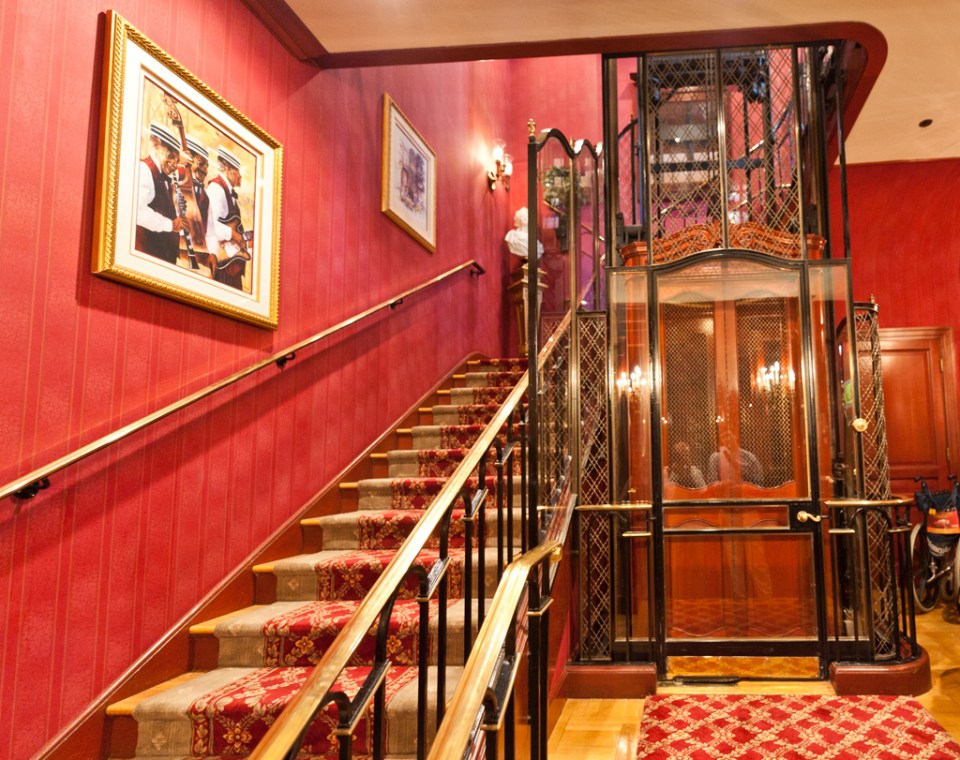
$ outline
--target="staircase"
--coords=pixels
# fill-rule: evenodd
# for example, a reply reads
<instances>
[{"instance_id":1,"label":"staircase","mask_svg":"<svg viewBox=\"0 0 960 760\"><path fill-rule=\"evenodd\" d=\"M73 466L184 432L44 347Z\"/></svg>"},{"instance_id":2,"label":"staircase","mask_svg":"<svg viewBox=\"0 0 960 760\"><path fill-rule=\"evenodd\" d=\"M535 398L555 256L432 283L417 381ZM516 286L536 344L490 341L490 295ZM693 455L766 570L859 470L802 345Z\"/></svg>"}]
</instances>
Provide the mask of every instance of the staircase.
<instances>
[{"instance_id":1,"label":"staircase","mask_svg":"<svg viewBox=\"0 0 960 760\"><path fill-rule=\"evenodd\" d=\"M302 520L303 553L254 567L258 604L191 627L195 670L109 706L113 758L234 758L248 755L298 690L363 598L525 370L525 360L507 359L469 362L464 373L452 376L448 394L442 391L444 403L420 410L422 424L396 433L410 447L373 455L372 478L340 484L340 513ZM484 552L472 541L472 566L468 569L463 509L453 511L449 533L448 597L441 617L440 600L427 601L429 661L421 664L419 643L422 600L418 601L418 581L411 573L393 608L386 643L391 666L386 677L386 755L395 758L417 756L418 668L426 666L431 692L428 737L434 730L440 619L446 617L445 695L451 695L463 665L466 634L473 639L484 602L492 597L502 565L520 547L521 519L518 505L499 520L488 496ZM338 752L337 709L332 702L323 709L306 734L300 757L335 758ZM335 688L353 699L375 661L375 627L354 654ZM352 749L357 756L373 755L371 708L353 730ZM415 560L427 573L439 557L439 541L432 541ZM494 550L500 533L509 538L514 551ZM508 478L519 505L519 467ZM483 589L477 587L480 576L486 579ZM477 572L481 558L487 572Z\"/></svg>"}]
</instances>

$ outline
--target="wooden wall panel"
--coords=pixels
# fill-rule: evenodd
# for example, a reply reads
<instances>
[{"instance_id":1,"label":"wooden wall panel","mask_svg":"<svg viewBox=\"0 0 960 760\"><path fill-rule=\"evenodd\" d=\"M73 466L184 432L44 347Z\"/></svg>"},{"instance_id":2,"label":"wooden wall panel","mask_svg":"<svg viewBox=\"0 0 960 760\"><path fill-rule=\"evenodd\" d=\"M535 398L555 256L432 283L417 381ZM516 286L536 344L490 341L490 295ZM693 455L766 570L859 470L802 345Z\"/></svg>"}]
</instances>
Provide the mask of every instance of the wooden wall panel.
<instances>
[{"instance_id":1,"label":"wooden wall panel","mask_svg":"<svg viewBox=\"0 0 960 760\"><path fill-rule=\"evenodd\" d=\"M847 168L854 299L865 302L874 295L879 307L879 325L884 332L891 328L951 327L954 345L941 347L945 360L956 368L956 341L960 339L960 311L956 306L960 283L960 206L952 200L960 193L960 158L944 160L854 165ZM949 383L945 390L946 430L926 434L945 438L952 451L958 450L956 416L958 401L956 387ZM901 493L912 493L912 475L932 472L937 466L909 462L917 455L915 451L894 475L896 490ZM839 202L839 170L831 171L833 241L841 241ZM918 419L916 410L913 419L893 420L900 431L914 429L918 437L934 426L938 415ZM896 394L901 393L905 402L914 403L917 395L892 387L885 377L885 391L897 407ZM890 440L892 459L900 457L900 441ZM926 387L925 379L917 376L916 380ZM885 375L890 359L884 358Z\"/></svg>"}]
</instances>

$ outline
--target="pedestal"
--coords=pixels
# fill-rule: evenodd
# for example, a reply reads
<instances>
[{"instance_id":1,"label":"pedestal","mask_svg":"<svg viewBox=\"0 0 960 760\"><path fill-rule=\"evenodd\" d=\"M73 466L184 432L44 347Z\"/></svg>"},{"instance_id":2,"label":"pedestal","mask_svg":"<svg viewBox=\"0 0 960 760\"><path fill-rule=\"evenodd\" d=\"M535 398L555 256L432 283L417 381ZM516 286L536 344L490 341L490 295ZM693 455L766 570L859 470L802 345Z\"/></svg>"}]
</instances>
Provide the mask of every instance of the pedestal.
<instances>
[{"instance_id":1,"label":"pedestal","mask_svg":"<svg viewBox=\"0 0 960 760\"><path fill-rule=\"evenodd\" d=\"M510 282L507 288L515 305L518 323L519 341L518 350L520 356L525 357L528 353L527 329L528 317L528 265L524 264L512 273ZM543 279L547 273L542 269L538 268L538 310L542 300L542 293L547 287Z\"/></svg>"}]
</instances>

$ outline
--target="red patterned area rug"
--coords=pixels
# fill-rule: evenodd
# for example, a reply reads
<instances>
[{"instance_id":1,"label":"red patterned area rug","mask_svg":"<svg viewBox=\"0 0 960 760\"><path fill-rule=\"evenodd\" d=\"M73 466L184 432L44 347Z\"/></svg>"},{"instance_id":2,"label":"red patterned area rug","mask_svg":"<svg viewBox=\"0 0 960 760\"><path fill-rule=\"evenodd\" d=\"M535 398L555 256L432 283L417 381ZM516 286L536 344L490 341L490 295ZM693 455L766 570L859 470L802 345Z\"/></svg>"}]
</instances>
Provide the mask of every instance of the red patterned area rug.
<instances>
[{"instance_id":1,"label":"red patterned area rug","mask_svg":"<svg viewBox=\"0 0 960 760\"><path fill-rule=\"evenodd\" d=\"M690 695L655 695L645 701L636 759L747 760L829 758L839 760L896 760L918 758L941 760L960 758L960 747L917 701L904 697L882 696L856 696L836 697L809 695L694 694Z\"/></svg>"}]
</instances>

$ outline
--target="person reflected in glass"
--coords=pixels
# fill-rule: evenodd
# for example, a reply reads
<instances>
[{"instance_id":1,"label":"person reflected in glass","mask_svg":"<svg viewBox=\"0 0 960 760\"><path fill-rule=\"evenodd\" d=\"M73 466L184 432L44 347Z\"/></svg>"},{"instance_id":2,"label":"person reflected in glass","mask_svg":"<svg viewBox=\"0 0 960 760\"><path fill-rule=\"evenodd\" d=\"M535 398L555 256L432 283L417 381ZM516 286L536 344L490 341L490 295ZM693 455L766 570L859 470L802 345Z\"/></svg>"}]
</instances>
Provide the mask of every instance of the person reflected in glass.
<instances>
[{"instance_id":1,"label":"person reflected in glass","mask_svg":"<svg viewBox=\"0 0 960 760\"><path fill-rule=\"evenodd\" d=\"M690 489L701 489L706 487L706 482L701 471L694 463L692 452L689 444L684 441L678 441L671 447L669 463L664 469L664 478L666 482L675 484Z\"/></svg>"},{"instance_id":2,"label":"person reflected in glass","mask_svg":"<svg viewBox=\"0 0 960 760\"><path fill-rule=\"evenodd\" d=\"M720 448L709 456L708 471L711 482L722 481L737 481L748 482L758 486L764 486L763 469L757 456L751 452L739 446L739 442L730 430L721 431Z\"/></svg>"}]
</instances>

